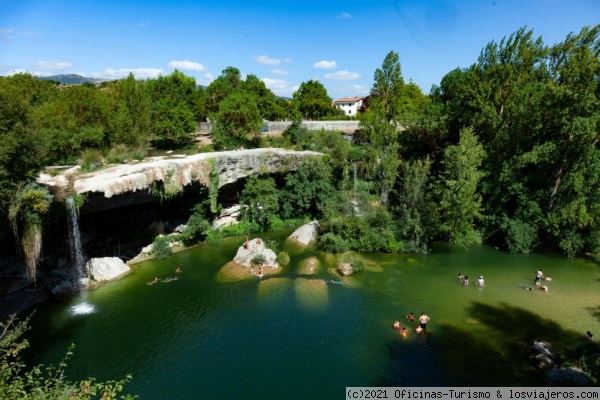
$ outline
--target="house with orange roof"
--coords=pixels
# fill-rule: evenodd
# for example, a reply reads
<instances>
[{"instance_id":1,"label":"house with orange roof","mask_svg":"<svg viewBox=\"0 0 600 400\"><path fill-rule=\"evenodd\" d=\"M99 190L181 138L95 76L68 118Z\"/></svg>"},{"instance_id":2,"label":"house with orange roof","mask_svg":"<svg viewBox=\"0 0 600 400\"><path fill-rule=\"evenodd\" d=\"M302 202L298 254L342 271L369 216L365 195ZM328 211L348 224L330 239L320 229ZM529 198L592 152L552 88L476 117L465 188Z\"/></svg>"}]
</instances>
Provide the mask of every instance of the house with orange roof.
<instances>
[{"instance_id":1,"label":"house with orange roof","mask_svg":"<svg viewBox=\"0 0 600 400\"><path fill-rule=\"evenodd\" d=\"M362 106L363 102L363 98L359 97L344 97L334 101L334 106L339 109L343 111L345 115L354 117Z\"/></svg>"}]
</instances>

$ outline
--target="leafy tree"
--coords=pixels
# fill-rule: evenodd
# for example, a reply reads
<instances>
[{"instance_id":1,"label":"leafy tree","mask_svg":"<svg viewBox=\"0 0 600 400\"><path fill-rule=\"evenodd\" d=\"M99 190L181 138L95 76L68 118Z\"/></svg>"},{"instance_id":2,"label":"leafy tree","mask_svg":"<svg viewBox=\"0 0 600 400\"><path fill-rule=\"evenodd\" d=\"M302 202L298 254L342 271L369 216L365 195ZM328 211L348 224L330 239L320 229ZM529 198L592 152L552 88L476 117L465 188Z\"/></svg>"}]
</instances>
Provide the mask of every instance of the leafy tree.
<instances>
[{"instance_id":1,"label":"leafy tree","mask_svg":"<svg viewBox=\"0 0 600 400\"><path fill-rule=\"evenodd\" d=\"M284 218L304 217L319 218L323 215L324 205L333 192L331 168L328 162L318 157L307 157L300 162L294 172L290 173L286 176L286 181L282 196L283 202L282 207Z\"/></svg>"},{"instance_id":2,"label":"leafy tree","mask_svg":"<svg viewBox=\"0 0 600 400\"><path fill-rule=\"evenodd\" d=\"M403 164L398 188L394 194L397 213L399 217L398 232L400 237L404 244L404 252L427 253L427 244L433 237L435 233L435 216L436 210L428 192L432 161L428 158Z\"/></svg>"},{"instance_id":3,"label":"leafy tree","mask_svg":"<svg viewBox=\"0 0 600 400\"><path fill-rule=\"evenodd\" d=\"M314 80L310 80L306 82L302 82L296 92L294 92L292 102L296 110L306 119L319 119L326 116L335 115L337 111L332 104L332 99L329 97L325 88L319 81Z\"/></svg>"},{"instance_id":4,"label":"leafy tree","mask_svg":"<svg viewBox=\"0 0 600 400\"><path fill-rule=\"evenodd\" d=\"M240 196L240 204L247 206L245 216L248 221L257 223L265 229L268 229L272 221L276 218L279 213L279 193L274 179L270 177L251 176Z\"/></svg>"},{"instance_id":5,"label":"leafy tree","mask_svg":"<svg viewBox=\"0 0 600 400\"><path fill-rule=\"evenodd\" d=\"M134 76L131 72L127 78L119 81L115 85L115 94L117 98L117 109L115 115L115 127L114 142L125 144L131 146L140 146L144 145L151 135L152 119L152 105L146 84L135 80Z\"/></svg>"},{"instance_id":6,"label":"leafy tree","mask_svg":"<svg viewBox=\"0 0 600 400\"><path fill-rule=\"evenodd\" d=\"M255 96L243 91L237 91L230 95L221 102L218 113L213 118L214 122L212 132L215 148L220 149L226 148L231 149L241 146L249 146L252 140L256 142L260 134L262 125L262 120L256 103Z\"/></svg>"},{"instance_id":7,"label":"leafy tree","mask_svg":"<svg viewBox=\"0 0 600 400\"><path fill-rule=\"evenodd\" d=\"M236 91L243 88L244 83L241 76L241 72L236 67L229 66L222 71L221 75L208 86L205 99L206 103L205 108L208 115L211 115L218 112L222 101L231 94Z\"/></svg>"},{"instance_id":8,"label":"leafy tree","mask_svg":"<svg viewBox=\"0 0 600 400\"><path fill-rule=\"evenodd\" d=\"M461 130L459 144L444 149L443 168L442 173L436 188L440 218L440 229L448 241L463 247L481 243L481 236L475 231L474 221L481 216L480 212L482 197L477 191L478 185L483 175L480 167L485 155L483 147L478 141L471 128Z\"/></svg>"},{"instance_id":9,"label":"leafy tree","mask_svg":"<svg viewBox=\"0 0 600 400\"><path fill-rule=\"evenodd\" d=\"M171 75L165 77L161 76L147 81L148 89L153 104L152 117L153 122L152 126L156 143L160 146L166 148L174 148L183 146L193 139L192 133L197 129L196 113L197 107L197 96L195 79L185 75L176 69Z\"/></svg>"}]
</instances>

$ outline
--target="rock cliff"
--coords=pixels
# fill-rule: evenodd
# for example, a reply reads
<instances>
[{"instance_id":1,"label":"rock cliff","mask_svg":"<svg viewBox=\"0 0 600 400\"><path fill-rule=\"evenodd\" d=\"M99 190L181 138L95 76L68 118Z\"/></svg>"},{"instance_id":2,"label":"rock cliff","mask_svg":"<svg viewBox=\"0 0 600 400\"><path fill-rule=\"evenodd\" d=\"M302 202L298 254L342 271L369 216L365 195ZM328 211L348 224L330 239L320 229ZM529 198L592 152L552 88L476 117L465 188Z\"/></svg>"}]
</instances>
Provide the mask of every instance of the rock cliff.
<instances>
[{"instance_id":1,"label":"rock cliff","mask_svg":"<svg viewBox=\"0 0 600 400\"><path fill-rule=\"evenodd\" d=\"M212 170L218 174L218 186L222 187L258 173L271 173L295 169L299 161L308 156L318 156L322 153L303 151L295 151L272 148L203 153L187 156L154 158L146 162L117 165L88 173L80 173L73 169L54 176L46 173L40 175L38 182L45 185L59 197L66 192L87 195L89 200L93 198L96 204L90 205L94 208L83 211L97 211L134 203L147 201L155 184L159 181L167 192L180 192L195 182L210 188L211 182L210 175ZM99 196L107 199L118 196L123 198L119 201L100 201Z\"/></svg>"}]
</instances>

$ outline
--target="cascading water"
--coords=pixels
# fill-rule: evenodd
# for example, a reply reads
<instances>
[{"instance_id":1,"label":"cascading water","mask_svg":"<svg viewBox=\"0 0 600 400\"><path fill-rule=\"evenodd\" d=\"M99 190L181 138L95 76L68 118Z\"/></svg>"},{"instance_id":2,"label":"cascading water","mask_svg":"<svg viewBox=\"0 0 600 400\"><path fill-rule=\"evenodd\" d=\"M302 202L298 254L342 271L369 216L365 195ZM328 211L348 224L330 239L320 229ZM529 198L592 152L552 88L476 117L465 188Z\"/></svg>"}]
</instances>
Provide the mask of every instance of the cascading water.
<instances>
[{"instance_id":1,"label":"cascading water","mask_svg":"<svg viewBox=\"0 0 600 400\"><path fill-rule=\"evenodd\" d=\"M352 162L353 170L353 180L354 198L352 202L354 207L354 212L356 215L360 215L357 196L357 167L356 162Z\"/></svg>"},{"instance_id":2,"label":"cascading water","mask_svg":"<svg viewBox=\"0 0 600 400\"><path fill-rule=\"evenodd\" d=\"M81 238L78 221L78 213L74 197L69 196L66 200L66 206L67 210L69 227L68 232L72 266L72 271L73 283L75 287L75 291L79 294L80 299L79 303L72 308L72 314L87 314L94 311L93 306L86 302L87 297L87 293L81 280L89 275L85 272L85 259L81 243Z\"/></svg>"}]
</instances>

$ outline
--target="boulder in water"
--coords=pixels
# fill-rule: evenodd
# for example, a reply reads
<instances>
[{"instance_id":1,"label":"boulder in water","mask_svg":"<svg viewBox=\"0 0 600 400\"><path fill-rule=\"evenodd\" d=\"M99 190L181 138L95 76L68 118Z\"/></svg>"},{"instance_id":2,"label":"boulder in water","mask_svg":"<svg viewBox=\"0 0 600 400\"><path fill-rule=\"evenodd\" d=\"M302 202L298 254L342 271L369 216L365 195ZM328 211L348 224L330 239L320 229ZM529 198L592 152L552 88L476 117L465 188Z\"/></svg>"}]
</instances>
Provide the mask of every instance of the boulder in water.
<instances>
[{"instance_id":1,"label":"boulder in water","mask_svg":"<svg viewBox=\"0 0 600 400\"><path fill-rule=\"evenodd\" d=\"M86 269L90 272L90 277L95 284L116 279L130 272L131 271L130 267L117 257L105 257L101 258L91 258L86 264Z\"/></svg>"},{"instance_id":2,"label":"boulder in water","mask_svg":"<svg viewBox=\"0 0 600 400\"><path fill-rule=\"evenodd\" d=\"M590 386L593 382L589 375L580 369L573 367L566 368L560 368L551 370L547 374L547 378L550 383L557 386Z\"/></svg>"},{"instance_id":3,"label":"boulder in water","mask_svg":"<svg viewBox=\"0 0 600 400\"><path fill-rule=\"evenodd\" d=\"M306 245L315 240L320 229L319 221L312 221L296 229L289 237L289 239L293 240L301 244Z\"/></svg>"},{"instance_id":4,"label":"boulder in water","mask_svg":"<svg viewBox=\"0 0 600 400\"><path fill-rule=\"evenodd\" d=\"M239 247L235 257L234 256L233 262L246 267L249 267L258 259L262 260L262 265L266 267L278 268L279 264L276 260L277 256L273 250L267 248L262 240L257 238L249 241L245 244Z\"/></svg>"}]
</instances>

